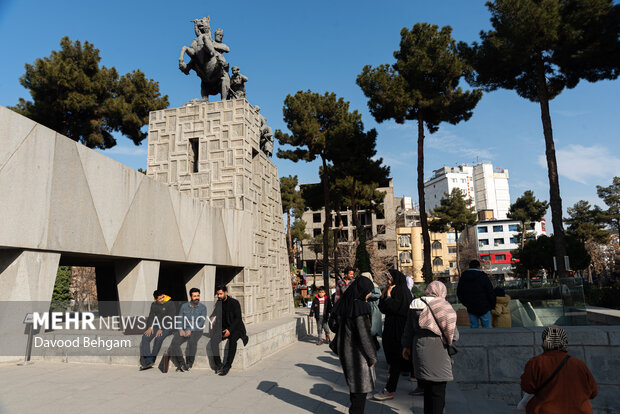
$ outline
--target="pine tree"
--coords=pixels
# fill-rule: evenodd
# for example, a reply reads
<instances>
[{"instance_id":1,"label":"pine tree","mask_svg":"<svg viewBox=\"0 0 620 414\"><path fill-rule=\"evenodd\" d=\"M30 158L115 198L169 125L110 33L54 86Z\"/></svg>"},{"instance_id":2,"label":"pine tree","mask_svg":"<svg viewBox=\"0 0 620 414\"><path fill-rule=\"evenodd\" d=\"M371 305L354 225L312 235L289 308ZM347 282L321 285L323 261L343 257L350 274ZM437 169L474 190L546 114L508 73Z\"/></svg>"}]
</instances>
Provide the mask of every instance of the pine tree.
<instances>
[{"instance_id":1,"label":"pine tree","mask_svg":"<svg viewBox=\"0 0 620 414\"><path fill-rule=\"evenodd\" d=\"M280 188L283 212L287 218L286 228L287 236L287 246L289 261L289 268L292 268L294 262L293 239L291 228L291 215L300 218L305 208L303 199L301 195L301 191L297 189L298 183L297 175L293 176L283 177L280 178Z\"/></svg>"},{"instance_id":2,"label":"pine tree","mask_svg":"<svg viewBox=\"0 0 620 414\"><path fill-rule=\"evenodd\" d=\"M12 109L90 148L106 149L116 145L116 140L111 133L119 132L128 137L138 146L148 134L140 130L148 123L149 112L166 108L168 104L168 97L160 95L158 82L146 78L140 70L136 70L119 77L117 70L113 67L98 66L100 61L99 50L87 41L83 44L79 41L72 42L68 37L63 37L60 42L61 50L52 52L49 57L36 59L33 65L25 64L26 73L20 78L20 83L29 90L33 100L28 101L20 97L18 105Z\"/></svg>"},{"instance_id":3,"label":"pine tree","mask_svg":"<svg viewBox=\"0 0 620 414\"><path fill-rule=\"evenodd\" d=\"M475 69L475 73L467 78L470 84L491 91L501 88L515 90L520 97L539 103L546 149L555 250L560 273L565 275L564 258L567 254L562 223L562 206L549 103L566 88L573 88L583 79L593 82L605 79L616 79L620 73L620 43L618 37L618 27L620 20L620 7L609 0L497 0L487 3L491 16L492 30L480 32L481 41L470 47L461 42L458 48Z\"/></svg>"},{"instance_id":4,"label":"pine tree","mask_svg":"<svg viewBox=\"0 0 620 414\"><path fill-rule=\"evenodd\" d=\"M455 41L451 37L451 28L447 25L440 30L438 26L425 23L416 23L409 31L406 27L401 30L400 50L393 52L396 62L391 65L381 65L375 68L367 65L357 79L357 83L369 99L368 105L371 113L379 123L392 118L398 123L403 123L407 120L416 120L418 125L417 148L418 161L417 166L417 183L424 251L423 274L426 281L432 279L431 254L430 239L424 193L424 125L431 134L437 131L441 122L455 124L469 119L475 106L481 97L481 92L477 90L464 92L458 85L462 77L469 74L472 69L458 57Z\"/></svg>"},{"instance_id":5,"label":"pine tree","mask_svg":"<svg viewBox=\"0 0 620 414\"><path fill-rule=\"evenodd\" d=\"M605 219L618 234L619 239L620 241L620 177L614 177L611 185L607 187L597 186L597 194L609 208L605 212Z\"/></svg>"},{"instance_id":6,"label":"pine tree","mask_svg":"<svg viewBox=\"0 0 620 414\"><path fill-rule=\"evenodd\" d=\"M465 200L465 194L458 188L454 188L450 194L446 194L440 201L440 205L433 209L431 213L436 219L432 220L429 226L432 232L447 232L451 230L454 232L456 243L456 259L457 273L460 277L461 272L460 265L460 251L459 234L466 230L468 226L474 226L477 222L477 215L471 205L471 200Z\"/></svg>"}]
</instances>

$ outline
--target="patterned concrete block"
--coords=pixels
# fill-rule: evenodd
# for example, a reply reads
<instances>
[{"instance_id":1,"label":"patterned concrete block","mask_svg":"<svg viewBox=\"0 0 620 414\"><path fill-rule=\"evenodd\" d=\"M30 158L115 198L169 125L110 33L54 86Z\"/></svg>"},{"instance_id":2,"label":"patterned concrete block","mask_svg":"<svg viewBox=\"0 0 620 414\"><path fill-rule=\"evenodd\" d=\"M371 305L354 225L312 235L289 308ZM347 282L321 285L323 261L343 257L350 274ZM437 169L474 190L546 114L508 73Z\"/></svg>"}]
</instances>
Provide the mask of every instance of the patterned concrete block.
<instances>
[{"instance_id":1,"label":"patterned concrete block","mask_svg":"<svg viewBox=\"0 0 620 414\"><path fill-rule=\"evenodd\" d=\"M620 360L618 357L620 354L620 347L607 347L585 346L585 362L592 372L597 382L601 384L611 384L618 385L619 381L618 373L620 372Z\"/></svg>"},{"instance_id":2,"label":"patterned concrete block","mask_svg":"<svg viewBox=\"0 0 620 414\"><path fill-rule=\"evenodd\" d=\"M488 349L490 377L489 378L491 382L516 382L520 381L520 377L523 372L523 368L529 359L534 356L533 347L494 347Z\"/></svg>"}]
</instances>

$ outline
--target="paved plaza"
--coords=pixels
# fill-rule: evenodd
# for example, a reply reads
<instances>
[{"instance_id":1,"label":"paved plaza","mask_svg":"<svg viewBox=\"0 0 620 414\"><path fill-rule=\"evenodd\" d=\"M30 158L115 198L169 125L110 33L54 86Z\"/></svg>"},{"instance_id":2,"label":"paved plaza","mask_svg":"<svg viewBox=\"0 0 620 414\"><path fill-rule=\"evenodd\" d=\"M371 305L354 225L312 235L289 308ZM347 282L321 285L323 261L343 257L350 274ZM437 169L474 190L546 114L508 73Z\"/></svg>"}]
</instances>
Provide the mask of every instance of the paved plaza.
<instances>
[{"instance_id":1,"label":"paved plaza","mask_svg":"<svg viewBox=\"0 0 620 414\"><path fill-rule=\"evenodd\" d=\"M184 373L176 373L172 367L169 373L163 374L156 369L140 372L136 367L115 365L56 363L37 361L28 367L5 363L0 365L0 414L44 412L48 414L63 413L117 413L122 414L155 412L209 413L224 410L228 413L348 413L348 391L338 359L326 345L318 346L308 339L297 343L262 361L246 371L232 371L225 377L216 376L210 370L198 369ZM515 409L499 401L488 401L475 391L462 392L453 382L448 384L446 413L516 413ZM416 384L401 376L395 399L383 402L368 401L366 412L370 414L405 413L423 413L423 398L406 395ZM382 350L378 353L382 359L377 363L378 388L384 385L387 373Z\"/></svg>"}]
</instances>

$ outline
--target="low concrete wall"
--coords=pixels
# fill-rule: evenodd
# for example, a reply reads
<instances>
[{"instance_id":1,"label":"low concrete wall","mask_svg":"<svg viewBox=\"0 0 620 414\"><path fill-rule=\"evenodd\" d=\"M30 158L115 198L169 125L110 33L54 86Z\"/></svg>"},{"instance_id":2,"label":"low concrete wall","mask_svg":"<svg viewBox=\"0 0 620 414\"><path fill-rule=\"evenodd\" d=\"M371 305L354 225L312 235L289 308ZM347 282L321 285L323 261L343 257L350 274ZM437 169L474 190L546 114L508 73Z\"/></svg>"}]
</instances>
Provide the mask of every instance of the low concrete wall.
<instances>
[{"instance_id":1,"label":"low concrete wall","mask_svg":"<svg viewBox=\"0 0 620 414\"><path fill-rule=\"evenodd\" d=\"M515 404L521 399L520 377L527 362L531 357L542 353L541 336L544 327L485 329L470 329L460 327L459 331L461 335L460 340L456 343L460 352L455 356L454 369L455 379L462 389L481 389L492 399L502 399ZM569 341L569 354L580 359L586 363L598 384L599 395L592 403L595 413L620 413L620 337L620 326L582 326L574 327L563 327L567 333Z\"/></svg>"},{"instance_id":2,"label":"low concrete wall","mask_svg":"<svg viewBox=\"0 0 620 414\"><path fill-rule=\"evenodd\" d=\"M299 335L305 336L305 328L300 317L294 316L289 316L265 322L253 324L247 327L249 341L245 347L239 340L236 357L233 366L233 370L244 370L290 345L297 342ZM32 361L40 360L70 363L97 363L117 365L134 365L138 367L139 362L140 346L142 335L125 335L119 331L108 331L104 334L89 334L82 331L60 331L43 333L37 336L47 340L73 340L87 336L91 340L99 338L103 340L131 340L131 346L122 350L114 349L110 351L103 350L97 355L76 355L61 348L46 349L43 353L33 349ZM201 369L211 368L207 355L207 347L210 339L205 335L199 340L194 368ZM169 346L174 336L170 335L164 341L156 363L160 363L160 358ZM222 358L225 356L224 349L228 341L223 341L220 346ZM184 353L186 344L181 346Z\"/></svg>"}]
</instances>

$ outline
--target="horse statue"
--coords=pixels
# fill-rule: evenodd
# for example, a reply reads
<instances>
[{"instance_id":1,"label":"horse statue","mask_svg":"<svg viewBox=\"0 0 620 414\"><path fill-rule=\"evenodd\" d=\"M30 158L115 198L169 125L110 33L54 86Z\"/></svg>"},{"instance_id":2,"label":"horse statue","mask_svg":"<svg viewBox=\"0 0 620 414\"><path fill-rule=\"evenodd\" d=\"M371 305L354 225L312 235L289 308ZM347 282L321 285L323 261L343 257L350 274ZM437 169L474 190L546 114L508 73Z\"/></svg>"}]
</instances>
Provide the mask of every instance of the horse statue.
<instances>
[{"instance_id":1,"label":"horse statue","mask_svg":"<svg viewBox=\"0 0 620 414\"><path fill-rule=\"evenodd\" d=\"M228 72L229 66L222 54L230 51L229 47L222 42L223 36L223 29L217 29L215 33L215 39L212 38L210 23L210 17L204 17L190 21L194 24L194 29L196 36L189 47L185 46L182 47L179 59L179 69L188 76L192 69L201 80L201 96L203 100L208 102L208 96L220 94L223 101L228 98L230 87L230 77ZM186 53L190 58L189 64L184 62L184 57Z\"/></svg>"}]
</instances>

